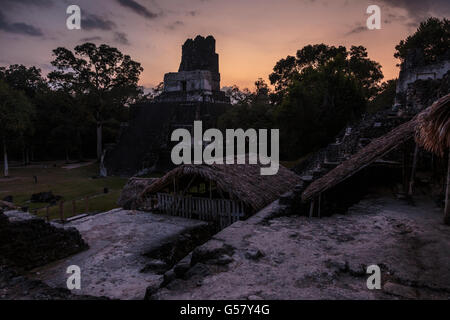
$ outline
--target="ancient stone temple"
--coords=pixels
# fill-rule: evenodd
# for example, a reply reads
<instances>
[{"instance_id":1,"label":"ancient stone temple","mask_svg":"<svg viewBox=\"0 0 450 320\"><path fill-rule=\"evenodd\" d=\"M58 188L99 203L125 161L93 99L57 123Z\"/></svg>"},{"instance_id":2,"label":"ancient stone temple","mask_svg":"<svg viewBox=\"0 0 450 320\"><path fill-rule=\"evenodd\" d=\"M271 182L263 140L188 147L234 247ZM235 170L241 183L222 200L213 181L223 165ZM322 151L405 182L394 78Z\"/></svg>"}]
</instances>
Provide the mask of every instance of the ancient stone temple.
<instances>
[{"instance_id":1,"label":"ancient stone temple","mask_svg":"<svg viewBox=\"0 0 450 320\"><path fill-rule=\"evenodd\" d=\"M421 49L410 49L405 60L401 65L396 91L394 110L400 110L405 113L411 114L415 114L422 110L440 97L448 93L437 90L439 86L446 87L446 83L450 75L450 49L440 56L436 57L435 61L431 62L426 61L423 53Z\"/></svg>"},{"instance_id":2,"label":"ancient stone temple","mask_svg":"<svg viewBox=\"0 0 450 320\"><path fill-rule=\"evenodd\" d=\"M202 120L204 130L217 126L217 119L225 110L230 105L230 101L220 89L219 56L215 51L215 39L211 36L206 37L198 36L194 39L188 39L182 47L182 57L178 72L171 72L164 75L164 92L153 101L135 105L130 108L130 122L123 128L116 145L107 148L104 159L104 170L107 175L124 175L129 176L143 174L155 171L165 171L173 167L170 157L172 146L177 143L170 142L171 133L178 128L192 129L194 120Z\"/></svg>"},{"instance_id":3,"label":"ancient stone temple","mask_svg":"<svg viewBox=\"0 0 450 320\"><path fill-rule=\"evenodd\" d=\"M219 57L215 50L215 39L211 36L205 37L197 36L194 40L188 39L182 47L182 58L178 72L173 72L165 74L164 79L164 92L159 99L160 101L181 102L200 102L229 103L229 99L220 89Z\"/></svg>"}]
</instances>

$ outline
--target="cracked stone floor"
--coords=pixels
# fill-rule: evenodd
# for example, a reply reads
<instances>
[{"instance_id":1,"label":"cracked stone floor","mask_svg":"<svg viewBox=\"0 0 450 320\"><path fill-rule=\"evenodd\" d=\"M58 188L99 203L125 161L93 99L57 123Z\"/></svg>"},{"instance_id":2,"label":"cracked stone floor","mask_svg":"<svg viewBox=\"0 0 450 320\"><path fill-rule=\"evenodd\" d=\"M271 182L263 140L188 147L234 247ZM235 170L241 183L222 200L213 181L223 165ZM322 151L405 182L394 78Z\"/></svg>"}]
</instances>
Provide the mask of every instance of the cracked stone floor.
<instances>
[{"instance_id":1,"label":"cracked stone floor","mask_svg":"<svg viewBox=\"0 0 450 320\"><path fill-rule=\"evenodd\" d=\"M75 227L89 245L90 249L31 271L29 276L43 281L52 287L66 287L67 276L66 271L68 266L73 265L79 266L81 270L81 290L71 291L76 294L85 294L95 296L104 296L116 299L143 299L148 286L161 283L163 276L149 272L140 272L150 260L142 254L171 241L175 237L189 230L206 224L202 221L130 210L115 209L108 212L86 217L67 224L66 227Z\"/></svg>"},{"instance_id":2,"label":"cracked stone floor","mask_svg":"<svg viewBox=\"0 0 450 320\"><path fill-rule=\"evenodd\" d=\"M199 277L174 280L153 295L153 299L450 299L450 227L442 224L442 211L427 199L418 199L414 206L388 196L380 196L376 198L367 198L351 208L347 215L337 215L320 219L295 216L275 218L264 222L241 221L222 231L205 244L212 247L229 246L233 247L232 262L225 267L218 267L205 262ZM366 284L366 267L373 264L379 265L382 271L382 290L368 290ZM259 251L263 254L258 259L252 253Z\"/></svg>"}]
</instances>

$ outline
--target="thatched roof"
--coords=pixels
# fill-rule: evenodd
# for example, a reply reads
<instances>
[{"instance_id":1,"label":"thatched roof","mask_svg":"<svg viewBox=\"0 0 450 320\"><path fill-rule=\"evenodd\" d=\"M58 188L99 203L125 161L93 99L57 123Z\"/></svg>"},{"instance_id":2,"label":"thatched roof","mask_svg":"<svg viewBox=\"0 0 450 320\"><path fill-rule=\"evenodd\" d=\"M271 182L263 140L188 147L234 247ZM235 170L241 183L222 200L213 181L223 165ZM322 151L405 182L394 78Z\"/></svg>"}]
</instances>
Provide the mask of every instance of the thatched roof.
<instances>
[{"instance_id":1,"label":"thatched roof","mask_svg":"<svg viewBox=\"0 0 450 320\"><path fill-rule=\"evenodd\" d=\"M419 115L419 121L416 136L416 142L427 150L436 154L443 156L445 152L450 146L450 94L447 95L439 99L429 108Z\"/></svg>"},{"instance_id":2,"label":"thatched roof","mask_svg":"<svg viewBox=\"0 0 450 320\"><path fill-rule=\"evenodd\" d=\"M123 188L117 203L121 207L127 209L134 208L134 203L135 205L137 199L144 189L150 185L158 179L154 178L141 178L133 177L128 180L126 184Z\"/></svg>"},{"instance_id":3,"label":"thatched roof","mask_svg":"<svg viewBox=\"0 0 450 320\"><path fill-rule=\"evenodd\" d=\"M324 191L340 183L371 164L388 153L401 144L414 136L415 129L417 125L417 116L415 118L397 127L387 134L374 140L364 148L359 151L352 157L345 161L322 177L309 185L302 195L302 200L306 201L318 195Z\"/></svg>"},{"instance_id":4,"label":"thatched roof","mask_svg":"<svg viewBox=\"0 0 450 320\"><path fill-rule=\"evenodd\" d=\"M311 183L302 195L302 200L307 201L350 177L371 164L378 159L382 157L398 146L413 137L417 131L416 137L429 151L440 152L444 146L450 146L450 136L449 132L450 128L450 113L449 108L450 98L450 94L438 99L434 104L423 111L411 120L399 126L383 136L374 140L368 145L353 156L325 175L321 178Z\"/></svg>"},{"instance_id":5,"label":"thatched roof","mask_svg":"<svg viewBox=\"0 0 450 320\"><path fill-rule=\"evenodd\" d=\"M277 199L283 194L295 187L300 181L300 177L293 172L280 165L278 173L274 175L261 175L260 170L261 166L252 164L214 164L210 165L204 164L199 165L182 165L170 171L163 177L157 180L151 185L147 187L141 195L144 198L151 194L158 192L173 183L173 179L185 176L198 176L208 180L214 181L219 189L228 193L234 198L241 201L254 210L259 210L266 206Z\"/></svg>"}]
</instances>

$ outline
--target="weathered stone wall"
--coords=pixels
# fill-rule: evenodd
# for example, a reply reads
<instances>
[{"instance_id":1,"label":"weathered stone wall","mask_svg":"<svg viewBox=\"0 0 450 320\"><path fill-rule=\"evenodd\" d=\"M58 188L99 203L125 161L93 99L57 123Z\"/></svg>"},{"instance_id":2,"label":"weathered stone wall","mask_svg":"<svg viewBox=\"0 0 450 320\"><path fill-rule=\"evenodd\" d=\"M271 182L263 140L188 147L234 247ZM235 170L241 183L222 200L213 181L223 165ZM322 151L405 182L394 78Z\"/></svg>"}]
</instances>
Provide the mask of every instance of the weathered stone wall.
<instances>
[{"instance_id":1,"label":"weathered stone wall","mask_svg":"<svg viewBox=\"0 0 450 320\"><path fill-rule=\"evenodd\" d=\"M220 91L220 75L217 73L213 73L207 70L197 70L193 71L185 71L173 73L166 73L164 77L164 92L185 91L190 92L195 91L199 91L201 90L208 91L211 95L212 91ZM181 82L185 82L185 87L184 89Z\"/></svg>"},{"instance_id":2,"label":"weathered stone wall","mask_svg":"<svg viewBox=\"0 0 450 320\"><path fill-rule=\"evenodd\" d=\"M198 35L194 40L188 39L182 47L182 60L178 72L171 72L164 75L164 91L157 99L161 102L199 102L222 103L230 103L230 99L220 89L219 57L215 50L215 40L211 35L206 38Z\"/></svg>"},{"instance_id":3,"label":"weathered stone wall","mask_svg":"<svg viewBox=\"0 0 450 320\"><path fill-rule=\"evenodd\" d=\"M403 112L414 115L423 110L432 104L436 100L450 92L450 69L441 79L431 80L418 80L413 83L408 84L407 90L403 95L402 107L399 109Z\"/></svg>"},{"instance_id":4,"label":"weathered stone wall","mask_svg":"<svg viewBox=\"0 0 450 320\"><path fill-rule=\"evenodd\" d=\"M190 39L186 40L182 47L182 58L179 69L179 72L183 71L208 70L214 73L219 73L219 57L215 50L215 41L214 37L210 36L205 38L201 36L198 36L194 39Z\"/></svg>"},{"instance_id":5,"label":"weathered stone wall","mask_svg":"<svg viewBox=\"0 0 450 320\"><path fill-rule=\"evenodd\" d=\"M410 100L417 96L421 96L422 101L424 96L419 92L416 94L416 88L420 91L426 91L426 95L431 99L435 99L439 96L437 87L440 85L441 79L444 79L450 70L450 49L440 56L435 58L437 59L432 62L426 60L423 50L419 49L409 50L408 54L405 60L401 65L400 69L399 78L397 84L394 107L410 113L416 113L423 109L422 103L415 103Z\"/></svg>"},{"instance_id":6,"label":"weathered stone wall","mask_svg":"<svg viewBox=\"0 0 450 320\"><path fill-rule=\"evenodd\" d=\"M400 72L397 87L397 92L404 92L408 89L408 84L412 83L418 80L425 80L432 79L430 80L442 79L445 74L450 70L450 61L442 61L435 64L429 65L419 66L409 69L402 68Z\"/></svg>"},{"instance_id":7,"label":"weathered stone wall","mask_svg":"<svg viewBox=\"0 0 450 320\"><path fill-rule=\"evenodd\" d=\"M88 248L77 229L70 229L58 228L46 222L42 219L32 217L29 214L21 213L22 216L17 216L13 213L8 213L9 217L0 211L0 265L4 265L19 270L29 270L36 267L45 265L49 263L76 253Z\"/></svg>"}]
</instances>

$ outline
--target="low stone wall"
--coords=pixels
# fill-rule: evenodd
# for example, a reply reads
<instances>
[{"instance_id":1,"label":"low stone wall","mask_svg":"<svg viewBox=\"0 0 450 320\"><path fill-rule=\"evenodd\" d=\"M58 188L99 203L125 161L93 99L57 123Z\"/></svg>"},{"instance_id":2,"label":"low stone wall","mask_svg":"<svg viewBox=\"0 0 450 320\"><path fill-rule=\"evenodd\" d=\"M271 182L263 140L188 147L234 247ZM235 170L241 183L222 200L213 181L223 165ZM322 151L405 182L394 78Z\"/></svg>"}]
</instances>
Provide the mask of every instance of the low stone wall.
<instances>
[{"instance_id":1,"label":"low stone wall","mask_svg":"<svg viewBox=\"0 0 450 320\"><path fill-rule=\"evenodd\" d=\"M41 266L79 252L88 248L88 247L77 230L73 228L67 229L57 227L40 219L25 213L15 212L0 213L0 265L5 265L15 269L23 271L32 269L36 267Z\"/></svg>"}]
</instances>

